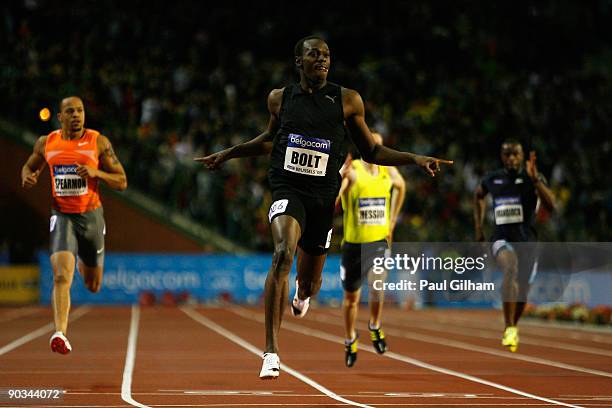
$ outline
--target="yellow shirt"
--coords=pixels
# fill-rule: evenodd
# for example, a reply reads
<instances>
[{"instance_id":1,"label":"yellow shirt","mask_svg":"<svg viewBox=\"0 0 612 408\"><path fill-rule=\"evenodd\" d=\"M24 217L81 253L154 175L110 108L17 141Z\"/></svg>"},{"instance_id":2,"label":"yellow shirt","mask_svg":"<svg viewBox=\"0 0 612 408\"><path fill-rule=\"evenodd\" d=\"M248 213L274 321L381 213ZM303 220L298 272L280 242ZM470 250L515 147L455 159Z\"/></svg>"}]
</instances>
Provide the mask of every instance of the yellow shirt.
<instances>
[{"instance_id":1,"label":"yellow shirt","mask_svg":"<svg viewBox=\"0 0 612 408\"><path fill-rule=\"evenodd\" d=\"M344 226L344 241L351 243L364 243L377 241L385 239L389 232L390 204L392 185L391 177L387 168L383 166L378 166L378 175L373 175L367 171L361 160L353 160L352 165L356 175L356 179L348 192L341 197L344 214L343 218Z\"/></svg>"}]
</instances>

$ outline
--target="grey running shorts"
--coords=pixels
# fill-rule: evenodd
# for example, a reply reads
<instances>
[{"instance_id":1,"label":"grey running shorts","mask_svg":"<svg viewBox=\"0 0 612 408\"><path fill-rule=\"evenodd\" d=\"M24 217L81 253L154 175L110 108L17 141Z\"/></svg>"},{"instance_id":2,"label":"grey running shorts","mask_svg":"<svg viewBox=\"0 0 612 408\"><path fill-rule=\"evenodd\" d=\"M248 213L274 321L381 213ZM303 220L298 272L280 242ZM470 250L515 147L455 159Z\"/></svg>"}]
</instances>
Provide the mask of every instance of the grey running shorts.
<instances>
[{"instance_id":1,"label":"grey running shorts","mask_svg":"<svg viewBox=\"0 0 612 408\"><path fill-rule=\"evenodd\" d=\"M102 206L97 209L83 213L63 213L53 209L51 213L50 224L50 254L62 251L68 251L79 257L85 265L92 267L103 265L104 253L104 236L106 232Z\"/></svg>"}]
</instances>

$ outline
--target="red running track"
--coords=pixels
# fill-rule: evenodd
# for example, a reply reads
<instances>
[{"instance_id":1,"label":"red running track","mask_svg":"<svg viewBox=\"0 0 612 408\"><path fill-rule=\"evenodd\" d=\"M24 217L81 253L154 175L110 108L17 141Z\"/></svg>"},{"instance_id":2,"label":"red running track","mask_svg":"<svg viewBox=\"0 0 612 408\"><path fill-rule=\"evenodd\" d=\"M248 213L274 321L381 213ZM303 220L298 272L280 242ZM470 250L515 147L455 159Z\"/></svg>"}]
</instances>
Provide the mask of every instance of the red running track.
<instances>
[{"instance_id":1,"label":"red running track","mask_svg":"<svg viewBox=\"0 0 612 408\"><path fill-rule=\"evenodd\" d=\"M407 311L387 308L383 321L391 351L382 356L375 354L369 344L365 310L360 311L359 328L362 338L357 364L349 369L344 366L342 317L337 309L313 308L305 319L295 319L286 313L280 339L282 371L277 381L261 381L258 377L261 361L260 353L264 343L263 309L228 306L215 308L115 307L74 307L68 332L74 350L68 357L51 353L47 342L52 331L50 310L46 308L0 309L0 406L55 407L324 407L350 406L375 407L535 407L539 406L612 407L612 330L591 330L525 322L521 327L521 345L518 353L509 353L500 346L501 324L498 311L441 310ZM26 398L17 400L8 398L7 389L56 389L65 391L59 399Z\"/></svg>"}]
</instances>

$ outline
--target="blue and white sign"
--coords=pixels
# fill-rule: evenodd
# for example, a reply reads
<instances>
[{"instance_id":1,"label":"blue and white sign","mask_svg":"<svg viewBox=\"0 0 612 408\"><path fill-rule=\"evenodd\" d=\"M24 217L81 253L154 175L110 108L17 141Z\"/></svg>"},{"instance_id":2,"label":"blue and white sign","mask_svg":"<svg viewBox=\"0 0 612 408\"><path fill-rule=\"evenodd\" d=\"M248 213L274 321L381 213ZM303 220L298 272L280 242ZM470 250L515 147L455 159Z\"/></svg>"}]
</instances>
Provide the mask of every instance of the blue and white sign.
<instances>
[{"instance_id":1,"label":"blue and white sign","mask_svg":"<svg viewBox=\"0 0 612 408\"><path fill-rule=\"evenodd\" d=\"M192 296L202 302L213 301L222 297L235 302L246 303L257 303L263 296L266 276L271 263L271 254L247 256L223 255L160 255L138 254L107 254L105 258L105 268L102 289L96 294L90 293L77 273L71 290L72 302L77 303L108 304L130 304L138 302L140 293L146 291L159 295L166 291L177 293L187 291ZM317 299L322 302L339 301L342 297L342 288L338 273L340 260L339 256L328 256L323 274L323 284ZM53 276L48 254L42 252L39 257L41 268L41 303L50 304L53 281ZM295 279L295 265L290 276L290 291L294 291Z\"/></svg>"}]
</instances>

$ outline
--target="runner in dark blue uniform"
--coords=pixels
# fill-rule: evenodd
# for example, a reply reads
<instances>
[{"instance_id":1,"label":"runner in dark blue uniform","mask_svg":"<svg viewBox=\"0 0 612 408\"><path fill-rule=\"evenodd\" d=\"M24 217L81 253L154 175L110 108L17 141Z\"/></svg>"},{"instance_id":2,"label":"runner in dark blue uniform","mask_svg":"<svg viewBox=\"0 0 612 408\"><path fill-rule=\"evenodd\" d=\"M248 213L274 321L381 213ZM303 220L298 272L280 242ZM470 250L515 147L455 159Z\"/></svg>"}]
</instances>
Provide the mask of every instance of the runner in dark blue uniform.
<instances>
[{"instance_id":1,"label":"runner in dark blue uniform","mask_svg":"<svg viewBox=\"0 0 612 408\"><path fill-rule=\"evenodd\" d=\"M265 283L265 313L266 343L263 366L259 377L263 379L275 379L279 376L278 337L283 312L288 298L288 277L297 248L297 271L296 292L291 304L291 311L294 316L303 317L308 309L310 297L317 293L321 284L321 274L331 240L334 205L341 179L339 172L347 151L348 131L365 161L382 165L417 164L432 176L439 170L440 163L449 164L453 162L395 150L376 144L364 119L364 105L360 95L356 91L327 82L327 76L330 65L330 51L325 41L315 35L299 40L294 49L295 65L299 72L300 82L270 92L268 99L269 121L266 131L250 141L195 160L203 162L209 169L215 169L228 159L272 153L269 177L273 198L269 214L274 245L273 260Z\"/></svg>"},{"instance_id":2,"label":"runner in dark blue uniform","mask_svg":"<svg viewBox=\"0 0 612 408\"><path fill-rule=\"evenodd\" d=\"M523 244L513 245L511 243L525 243L536 240L535 217L539 200L548 210L553 210L555 203L554 195L547 186L544 178L537 170L535 152L531 152L525 168L523 166L524 156L521 144L513 139L502 143L501 156L504 167L485 176L475 194L475 208L474 212L476 241L484 241L482 226L486 207L485 196L491 194L494 208L495 228L492 238L492 253L504 275L502 294L505 328L502 344L515 353L519 342L517 325L526 304L530 278L537 268L535 246Z\"/></svg>"}]
</instances>

